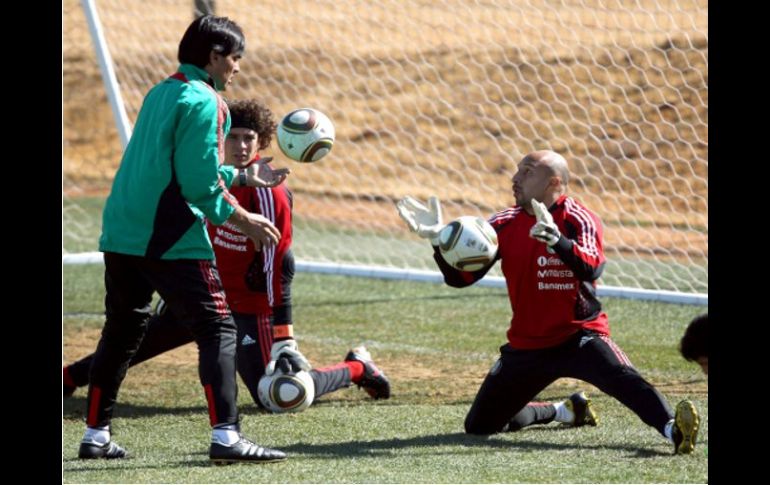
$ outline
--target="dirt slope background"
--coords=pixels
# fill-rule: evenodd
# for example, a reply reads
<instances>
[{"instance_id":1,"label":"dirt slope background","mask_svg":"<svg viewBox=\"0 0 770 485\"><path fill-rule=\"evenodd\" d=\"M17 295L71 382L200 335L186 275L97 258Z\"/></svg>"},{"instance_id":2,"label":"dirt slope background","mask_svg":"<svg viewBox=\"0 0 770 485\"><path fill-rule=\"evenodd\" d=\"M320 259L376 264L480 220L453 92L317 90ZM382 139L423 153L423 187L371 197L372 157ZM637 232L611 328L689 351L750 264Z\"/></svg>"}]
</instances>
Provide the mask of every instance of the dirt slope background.
<instances>
[{"instance_id":1,"label":"dirt slope background","mask_svg":"<svg viewBox=\"0 0 770 485\"><path fill-rule=\"evenodd\" d=\"M708 17L706 1L475 1L459 0L366 2L357 0L292 2L231 0L217 2L218 13L235 19L246 30L247 50L235 88L226 96L260 98L279 116L296 107L313 106L325 112L335 123L338 138L331 155L319 164L301 165L284 158L276 148L267 153L294 170L290 184L298 196L297 215L310 220L381 232L402 231L391 203L402 195L441 195L448 218L475 212L486 216L511 204L510 177L520 157L534 149L551 148L570 159L574 177L570 193L596 210L605 221L609 254L654 257L707 267L708 90ZM64 190L69 197L106 192L120 159L120 145L80 3L76 0L64 0ZM140 2L101 1L97 3L131 121L149 87L175 71L177 42L192 17L192 1L152 0Z\"/></svg>"}]
</instances>

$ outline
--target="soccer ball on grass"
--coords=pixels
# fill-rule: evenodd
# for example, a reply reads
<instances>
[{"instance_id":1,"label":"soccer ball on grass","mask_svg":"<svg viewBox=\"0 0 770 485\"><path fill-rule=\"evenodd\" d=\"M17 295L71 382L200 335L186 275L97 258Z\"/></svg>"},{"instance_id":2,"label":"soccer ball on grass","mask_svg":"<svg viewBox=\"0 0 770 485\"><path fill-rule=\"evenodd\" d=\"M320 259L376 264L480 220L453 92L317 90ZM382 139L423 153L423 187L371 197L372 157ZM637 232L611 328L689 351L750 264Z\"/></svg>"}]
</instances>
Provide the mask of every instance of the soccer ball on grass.
<instances>
[{"instance_id":1,"label":"soccer ball on grass","mask_svg":"<svg viewBox=\"0 0 770 485\"><path fill-rule=\"evenodd\" d=\"M315 394L315 388L313 380L308 371L301 370L287 358L281 357L277 362L275 371L271 376L263 375L258 384L258 397L262 405L267 409L275 413L298 412L304 411L312 404Z\"/></svg>"}]
</instances>

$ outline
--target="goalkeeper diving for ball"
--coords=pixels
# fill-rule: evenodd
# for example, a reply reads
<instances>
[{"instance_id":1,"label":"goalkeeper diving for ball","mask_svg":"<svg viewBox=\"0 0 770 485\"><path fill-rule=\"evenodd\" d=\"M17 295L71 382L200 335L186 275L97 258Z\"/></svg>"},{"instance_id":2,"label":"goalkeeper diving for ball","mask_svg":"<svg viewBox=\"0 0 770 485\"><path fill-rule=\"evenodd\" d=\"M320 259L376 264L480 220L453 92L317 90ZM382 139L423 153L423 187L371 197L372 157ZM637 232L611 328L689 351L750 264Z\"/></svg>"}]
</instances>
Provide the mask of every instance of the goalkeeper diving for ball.
<instances>
[{"instance_id":1,"label":"goalkeeper diving for ball","mask_svg":"<svg viewBox=\"0 0 770 485\"><path fill-rule=\"evenodd\" d=\"M232 225L207 225L227 301L237 325L237 370L257 405L264 408L258 397L258 385L263 375L271 376L275 371L278 357L286 356L302 370L309 371L315 387L314 401L322 395L356 384L375 399L389 399L391 382L375 364L364 345L354 348L348 352L343 362L328 367L313 369L298 348L293 335L291 293L291 285L294 273L294 258L290 247L292 239L292 194L283 181L277 187L265 188L234 186L229 191L246 210L263 215L275 225L281 236L279 244L256 251L253 242ZM258 150L268 148L275 132L276 124L270 109L253 100L227 102L233 124L225 142L225 163L242 169L261 159ZM129 366L133 366L158 355L194 341L193 336L161 301L149 322L145 336ZM88 385L92 354L63 368L63 396L68 397L78 387Z\"/></svg>"},{"instance_id":2,"label":"goalkeeper diving for ball","mask_svg":"<svg viewBox=\"0 0 770 485\"><path fill-rule=\"evenodd\" d=\"M677 405L675 415L660 393L638 373L625 354L610 337L608 318L596 295L596 282L605 267L601 222L597 216L576 200L566 195L570 175L565 158L552 151L542 150L525 155L512 178L512 190L516 205L496 213L488 220L497 233L499 244L496 258L484 268L473 272L460 271L450 266L442 257L438 237L443 227L439 200L432 196L428 207L408 196L397 203L398 212L412 230L432 243L435 260L449 286L461 288L480 280L499 258L505 279L513 315L507 333L507 343L500 347L500 357L486 376L465 419L466 433L482 435L518 430L527 425L560 421L575 425L596 424L596 417L584 399L552 404L529 403L545 388L559 378L576 378L592 384L625 405L672 443L675 453L693 453L700 419L692 402L684 400ZM580 412L576 412L576 404L582 402Z\"/></svg>"}]
</instances>

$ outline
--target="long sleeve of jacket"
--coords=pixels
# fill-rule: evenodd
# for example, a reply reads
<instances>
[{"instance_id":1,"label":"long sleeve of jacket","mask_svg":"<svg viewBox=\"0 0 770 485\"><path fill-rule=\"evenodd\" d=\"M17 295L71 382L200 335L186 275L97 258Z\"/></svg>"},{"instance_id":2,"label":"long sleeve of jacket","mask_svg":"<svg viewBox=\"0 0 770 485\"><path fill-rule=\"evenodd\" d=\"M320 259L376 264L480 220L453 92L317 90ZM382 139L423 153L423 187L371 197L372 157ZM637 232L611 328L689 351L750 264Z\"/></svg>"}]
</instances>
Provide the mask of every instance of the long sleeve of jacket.
<instances>
[{"instance_id":1,"label":"long sleeve of jacket","mask_svg":"<svg viewBox=\"0 0 770 485\"><path fill-rule=\"evenodd\" d=\"M605 265L605 257L603 251L603 230L600 220L592 213L586 210L568 198L565 202L565 215L563 231L561 237L553 247L553 249L563 262L575 273L576 277L582 281L593 282L601 276Z\"/></svg>"},{"instance_id":2,"label":"long sleeve of jacket","mask_svg":"<svg viewBox=\"0 0 770 485\"><path fill-rule=\"evenodd\" d=\"M482 279L499 258L499 253L489 265L479 270L473 272L461 271L454 268L447 263L443 257L438 246L433 246L434 252L433 257L439 268L444 278L444 282L449 286L457 288L461 288L469 286L481 279Z\"/></svg>"},{"instance_id":3,"label":"long sleeve of jacket","mask_svg":"<svg viewBox=\"0 0 770 485\"><path fill-rule=\"evenodd\" d=\"M189 203L198 208L215 226L224 223L234 211L238 204L235 198L228 192L225 180L221 175L227 172L220 169L220 143L224 144L224 135L228 130L229 119L223 120L224 114L216 101L198 97L190 100L185 100L175 134L177 149L173 156L177 175L182 194Z\"/></svg>"},{"instance_id":4,"label":"long sleeve of jacket","mask_svg":"<svg viewBox=\"0 0 770 485\"><path fill-rule=\"evenodd\" d=\"M223 181L226 187L229 189L232 187L235 177L235 167L228 165L219 165L219 174Z\"/></svg>"}]
</instances>

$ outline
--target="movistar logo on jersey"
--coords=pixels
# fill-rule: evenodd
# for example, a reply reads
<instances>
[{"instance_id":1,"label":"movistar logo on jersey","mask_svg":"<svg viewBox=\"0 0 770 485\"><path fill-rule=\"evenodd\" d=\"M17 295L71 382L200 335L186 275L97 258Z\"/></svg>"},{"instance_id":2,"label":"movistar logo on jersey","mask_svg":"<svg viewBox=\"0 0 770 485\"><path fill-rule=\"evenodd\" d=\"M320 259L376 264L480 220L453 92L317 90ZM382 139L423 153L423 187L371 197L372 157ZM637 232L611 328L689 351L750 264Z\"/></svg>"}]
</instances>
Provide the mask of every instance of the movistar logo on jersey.
<instances>
[{"instance_id":1,"label":"movistar logo on jersey","mask_svg":"<svg viewBox=\"0 0 770 485\"><path fill-rule=\"evenodd\" d=\"M572 278L575 274L570 270L565 270L548 269L544 270L538 270L537 273L539 278L551 277L552 278Z\"/></svg>"}]
</instances>

